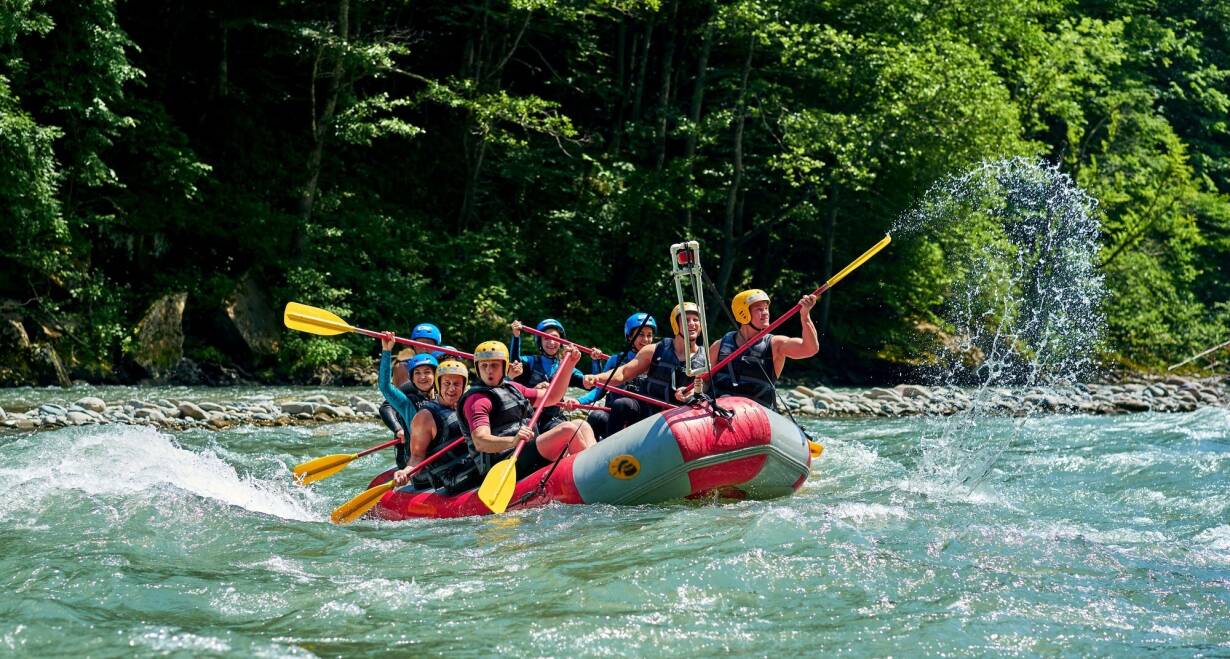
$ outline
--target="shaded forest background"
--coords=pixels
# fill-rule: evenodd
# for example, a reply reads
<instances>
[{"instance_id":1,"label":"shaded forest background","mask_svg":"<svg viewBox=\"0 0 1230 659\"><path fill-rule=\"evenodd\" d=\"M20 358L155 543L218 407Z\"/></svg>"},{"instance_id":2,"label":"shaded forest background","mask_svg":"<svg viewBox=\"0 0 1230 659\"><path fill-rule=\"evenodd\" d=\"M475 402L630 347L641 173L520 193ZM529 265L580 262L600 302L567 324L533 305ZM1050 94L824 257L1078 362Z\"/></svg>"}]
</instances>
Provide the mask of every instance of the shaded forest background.
<instances>
[{"instance_id":1,"label":"shaded forest background","mask_svg":"<svg viewBox=\"0 0 1230 659\"><path fill-rule=\"evenodd\" d=\"M357 337L322 339L278 330L276 313L287 299L327 307L358 326L407 332L414 322L435 321L457 347L506 334L507 321L561 317L575 337L614 351L624 318L636 308L664 319L674 297L666 273L667 246L687 236L702 240L706 266L725 298L748 283L771 291L780 311L877 240L934 182L990 159L1025 155L1057 164L1098 201L1103 226L1101 264L1107 286L1105 362L1133 369L1157 369L1225 338L1230 322L1230 2L1114 0L796 0L276 1L0 0L0 372L5 383L182 377L185 362L211 379L340 380L344 365L367 361L374 343ZM824 334L823 375L844 382L898 377L948 330L938 312L954 277L944 255L987 238L934 228L888 249L826 298L814 315ZM715 306L710 319L715 332L728 325Z\"/></svg>"}]
</instances>

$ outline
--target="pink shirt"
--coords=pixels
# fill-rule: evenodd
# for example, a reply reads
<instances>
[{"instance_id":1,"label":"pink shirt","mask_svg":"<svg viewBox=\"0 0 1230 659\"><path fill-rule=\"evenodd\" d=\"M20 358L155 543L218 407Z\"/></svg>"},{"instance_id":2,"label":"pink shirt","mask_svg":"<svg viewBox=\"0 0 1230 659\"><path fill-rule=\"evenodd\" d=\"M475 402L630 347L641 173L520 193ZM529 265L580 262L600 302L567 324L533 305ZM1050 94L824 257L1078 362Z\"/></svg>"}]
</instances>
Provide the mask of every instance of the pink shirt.
<instances>
[{"instance_id":1,"label":"pink shirt","mask_svg":"<svg viewBox=\"0 0 1230 659\"><path fill-rule=\"evenodd\" d=\"M484 395L475 395L467 398L462 412L470 428L474 429L484 425L490 428L489 416L494 404L492 397ZM508 382L524 395L531 402L535 401L542 392L535 388L527 387L516 382L510 381Z\"/></svg>"}]
</instances>

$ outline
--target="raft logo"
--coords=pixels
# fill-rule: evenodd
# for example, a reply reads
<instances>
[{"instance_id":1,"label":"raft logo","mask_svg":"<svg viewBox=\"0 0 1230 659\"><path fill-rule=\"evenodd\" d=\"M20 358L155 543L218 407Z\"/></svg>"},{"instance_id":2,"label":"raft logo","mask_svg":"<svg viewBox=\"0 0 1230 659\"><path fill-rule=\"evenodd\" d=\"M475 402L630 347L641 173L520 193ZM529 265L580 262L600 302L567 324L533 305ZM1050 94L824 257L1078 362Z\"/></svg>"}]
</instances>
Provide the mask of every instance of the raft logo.
<instances>
[{"instance_id":1,"label":"raft logo","mask_svg":"<svg viewBox=\"0 0 1230 659\"><path fill-rule=\"evenodd\" d=\"M629 480L636 477L640 472L641 468L638 460L634 456L626 454L621 454L611 459L608 466L609 473L616 479L625 480Z\"/></svg>"}]
</instances>

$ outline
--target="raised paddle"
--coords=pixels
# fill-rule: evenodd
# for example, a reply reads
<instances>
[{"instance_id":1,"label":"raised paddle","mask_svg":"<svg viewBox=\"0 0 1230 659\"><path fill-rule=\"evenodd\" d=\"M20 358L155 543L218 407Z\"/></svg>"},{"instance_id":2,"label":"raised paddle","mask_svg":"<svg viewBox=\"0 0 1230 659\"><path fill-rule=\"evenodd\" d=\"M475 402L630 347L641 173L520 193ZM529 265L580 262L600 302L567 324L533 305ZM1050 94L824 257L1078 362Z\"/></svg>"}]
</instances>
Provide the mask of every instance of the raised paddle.
<instances>
[{"instance_id":1,"label":"raised paddle","mask_svg":"<svg viewBox=\"0 0 1230 659\"><path fill-rule=\"evenodd\" d=\"M383 333L352 326L336 315L325 310L294 302L288 302L284 311L284 323L287 328L323 336L330 336L345 333L355 333L377 339L384 339ZM473 354L400 337L393 336L394 342L435 352L439 352L473 361Z\"/></svg>"},{"instance_id":2,"label":"raised paddle","mask_svg":"<svg viewBox=\"0 0 1230 659\"><path fill-rule=\"evenodd\" d=\"M700 379L707 379L755 344L764 336L793 316L801 310L802 306L800 302L767 326L759 331L724 359L711 367L709 371L701 375ZM875 255L891 242L891 236L887 235L869 249L815 290L810 295L819 296L826 292L849 274Z\"/></svg>"},{"instance_id":3,"label":"raised paddle","mask_svg":"<svg viewBox=\"0 0 1230 659\"><path fill-rule=\"evenodd\" d=\"M347 466L353 460L395 445L403 440L394 439L387 442L356 453L348 454L333 454L314 459L296 466L292 471L296 483L300 485L307 485L327 478L335 474Z\"/></svg>"},{"instance_id":4,"label":"raised paddle","mask_svg":"<svg viewBox=\"0 0 1230 659\"><path fill-rule=\"evenodd\" d=\"M502 514L506 510L514 491L517 480L516 469L516 461L526 442L524 439L518 441L511 456L493 466L488 472L478 491L478 499L495 514ZM535 428L545 403L565 372L571 373L570 369L559 368L553 376L547 389L540 394L527 427Z\"/></svg>"},{"instance_id":5,"label":"raised paddle","mask_svg":"<svg viewBox=\"0 0 1230 659\"><path fill-rule=\"evenodd\" d=\"M592 357L597 351L595 349L583 346L573 341L557 336L523 325L520 331L525 332L543 339L549 339L563 344L572 346L584 354Z\"/></svg>"},{"instance_id":6,"label":"raised paddle","mask_svg":"<svg viewBox=\"0 0 1230 659\"><path fill-rule=\"evenodd\" d=\"M395 482L391 479L384 483L371 488L358 495L333 511L330 519L337 524L346 524L360 517L376 505L385 493L397 487ZM464 436L458 438L427 458L411 469L409 474L413 475L466 440Z\"/></svg>"}]
</instances>

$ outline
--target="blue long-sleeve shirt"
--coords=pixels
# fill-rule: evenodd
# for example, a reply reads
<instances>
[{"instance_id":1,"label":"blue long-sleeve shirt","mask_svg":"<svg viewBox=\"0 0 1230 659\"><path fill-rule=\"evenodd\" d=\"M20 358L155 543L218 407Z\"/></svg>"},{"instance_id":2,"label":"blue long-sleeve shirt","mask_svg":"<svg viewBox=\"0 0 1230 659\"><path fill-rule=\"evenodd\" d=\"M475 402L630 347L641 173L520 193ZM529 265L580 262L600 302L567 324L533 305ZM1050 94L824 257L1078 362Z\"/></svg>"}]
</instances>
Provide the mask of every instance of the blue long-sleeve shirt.
<instances>
[{"instance_id":1,"label":"blue long-sleeve shirt","mask_svg":"<svg viewBox=\"0 0 1230 659\"><path fill-rule=\"evenodd\" d=\"M381 393L389 403L401 416L408 425L418 410L408 397L397 387L393 385L391 376L392 362L392 353L386 349L382 354L378 374L378 383ZM407 434L410 428L406 428Z\"/></svg>"}]
</instances>

